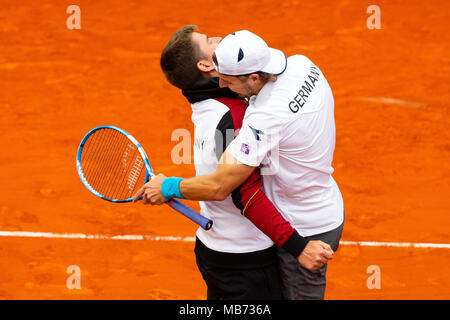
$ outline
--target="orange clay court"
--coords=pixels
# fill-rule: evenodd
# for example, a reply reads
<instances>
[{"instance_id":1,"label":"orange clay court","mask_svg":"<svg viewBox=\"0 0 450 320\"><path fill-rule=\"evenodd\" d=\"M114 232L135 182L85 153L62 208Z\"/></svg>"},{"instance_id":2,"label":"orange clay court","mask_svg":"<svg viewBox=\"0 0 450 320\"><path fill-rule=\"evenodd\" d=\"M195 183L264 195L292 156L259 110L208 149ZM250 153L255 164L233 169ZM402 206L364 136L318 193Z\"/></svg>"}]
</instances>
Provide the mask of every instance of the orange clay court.
<instances>
[{"instance_id":1,"label":"orange clay court","mask_svg":"<svg viewBox=\"0 0 450 320\"><path fill-rule=\"evenodd\" d=\"M115 125L128 131L141 142L155 171L177 176L194 176L194 165L174 165L171 160L171 151L178 141L171 141L171 133L178 128L194 129L190 119L190 106L180 92L165 80L159 66L160 52L174 31L186 24L197 24L203 33L222 37L236 30L248 29L263 37L272 47L282 49L288 55L305 54L322 69L334 92L337 138L334 160L335 178L344 197L346 220L341 246L329 266L326 299L450 299L450 293L450 177L450 78L450 3L443 1L377 1L381 14L381 29L369 29L367 25L369 1L310 1L292 0L280 2L269 0L221 1L158 1L78 0L73 3L81 8L81 30L69 30L66 25L68 1L49 1L3 0L0 10L0 232L0 299L206 299L206 287L196 266L192 242L181 240L194 237L197 226L167 206L153 207L140 204L113 204L99 199L86 190L78 178L75 163L77 147L86 132L97 125ZM146 240L75 239L11 236L5 234L16 231L113 236L118 235L145 235L154 237ZM81 289L68 290L66 269L72 265L80 266ZM368 289L369 266L379 266L381 289ZM420 243L444 244L440 247L414 247ZM156 236L182 237L169 242ZM198 211L198 202L183 201ZM379 242L395 242L397 247L386 246ZM366 241L373 245L356 244L350 241Z\"/></svg>"}]
</instances>

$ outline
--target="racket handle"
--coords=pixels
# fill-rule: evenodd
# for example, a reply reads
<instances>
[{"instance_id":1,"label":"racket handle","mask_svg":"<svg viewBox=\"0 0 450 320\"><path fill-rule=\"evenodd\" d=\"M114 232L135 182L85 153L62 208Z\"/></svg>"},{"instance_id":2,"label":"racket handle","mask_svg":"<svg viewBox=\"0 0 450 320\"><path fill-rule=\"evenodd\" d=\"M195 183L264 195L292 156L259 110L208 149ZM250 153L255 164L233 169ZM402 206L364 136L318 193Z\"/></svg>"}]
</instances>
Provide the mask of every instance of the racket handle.
<instances>
[{"instance_id":1,"label":"racket handle","mask_svg":"<svg viewBox=\"0 0 450 320\"><path fill-rule=\"evenodd\" d=\"M212 227L213 223L213 221L203 216L187 206L177 200L173 199L165 203L167 204L175 210L179 212L188 218L202 227L203 229L208 230Z\"/></svg>"}]
</instances>

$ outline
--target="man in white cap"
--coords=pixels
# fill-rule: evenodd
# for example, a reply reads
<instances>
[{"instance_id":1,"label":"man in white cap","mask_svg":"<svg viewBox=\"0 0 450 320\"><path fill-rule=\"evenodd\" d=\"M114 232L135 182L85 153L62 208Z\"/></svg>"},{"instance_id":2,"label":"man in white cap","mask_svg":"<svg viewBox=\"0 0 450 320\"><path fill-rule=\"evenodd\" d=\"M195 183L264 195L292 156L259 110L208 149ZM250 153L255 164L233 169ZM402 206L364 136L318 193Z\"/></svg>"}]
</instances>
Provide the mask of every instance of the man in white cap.
<instances>
[{"instance_id":1,"label":"man in white cap","mask_svg":"<svg viewBox=\"0 0 450 320\"><path fill-rule=\"evenodd\" d=\"M213 59L220 78L220 86L229 88L250 101L239 134L226 149L216 172L212 174L185 179L160 175L144 186L135 196L144 196L144 203L160 204L174 197L195 200L223 200L251 174L255 167L262 165L263 183L265 193L279 211L303 237L309 240L320 240L329 244L335 252L338 248L344 221L344 211L342 195L333 177L332 162L335 144L334 102L331 89L320 69L304 56L296 55L287 58L282 51L270 48L259 36L244 30L229 35L220 42L214 53ZM279 255L284 297L288 299L324 299L327 263L315 270L309 270L280 248Z\"/></svg>"}]
</instances>

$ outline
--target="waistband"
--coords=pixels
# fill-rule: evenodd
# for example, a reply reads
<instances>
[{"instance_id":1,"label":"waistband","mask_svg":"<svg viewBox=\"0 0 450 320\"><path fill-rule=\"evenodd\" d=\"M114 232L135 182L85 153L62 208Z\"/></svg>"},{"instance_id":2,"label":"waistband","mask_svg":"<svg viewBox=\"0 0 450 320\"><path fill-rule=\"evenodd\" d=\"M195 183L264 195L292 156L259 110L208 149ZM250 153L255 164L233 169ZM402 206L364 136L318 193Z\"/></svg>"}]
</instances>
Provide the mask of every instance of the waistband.
<instances>
[{"instance_id":1,"label":"waistband","mask_svg":"<svg viewBox=\"0 0 450 320\"><path fill-rule=\"evenodd\" d=\"M266 249L262 250L245 253L235 253L221 252L210 249L200 241L197 236L194 250L197 257L201 259L203 263L213 266L234 269L249 269L269 266L278 263L275 245Z\"/></svg>"}]
</instances>

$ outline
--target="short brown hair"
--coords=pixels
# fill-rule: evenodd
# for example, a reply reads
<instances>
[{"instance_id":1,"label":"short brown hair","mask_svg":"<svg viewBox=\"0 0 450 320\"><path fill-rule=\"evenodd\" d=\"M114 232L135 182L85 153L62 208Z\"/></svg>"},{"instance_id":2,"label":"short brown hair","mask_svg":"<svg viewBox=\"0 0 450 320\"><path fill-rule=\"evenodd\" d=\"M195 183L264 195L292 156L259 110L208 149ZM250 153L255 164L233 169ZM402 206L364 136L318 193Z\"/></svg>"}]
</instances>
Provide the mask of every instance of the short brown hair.
<instances>
[{"instance_id":1,"label":"short brown hair","mask_svg":"<svg viewBox=\"0 0 450 320\"><path fill-rule=\"evenodd\" d=\"M188 89L192 87L194 83L203 77L197 66L197 62L204 58L203 54L197 44L192 41L192 33L199 28L195 25L187 25L175 32L164 48L161 55L160 64L163 72L168 81L173 85L181 89Z\"/></svg>"}]
</instances>

